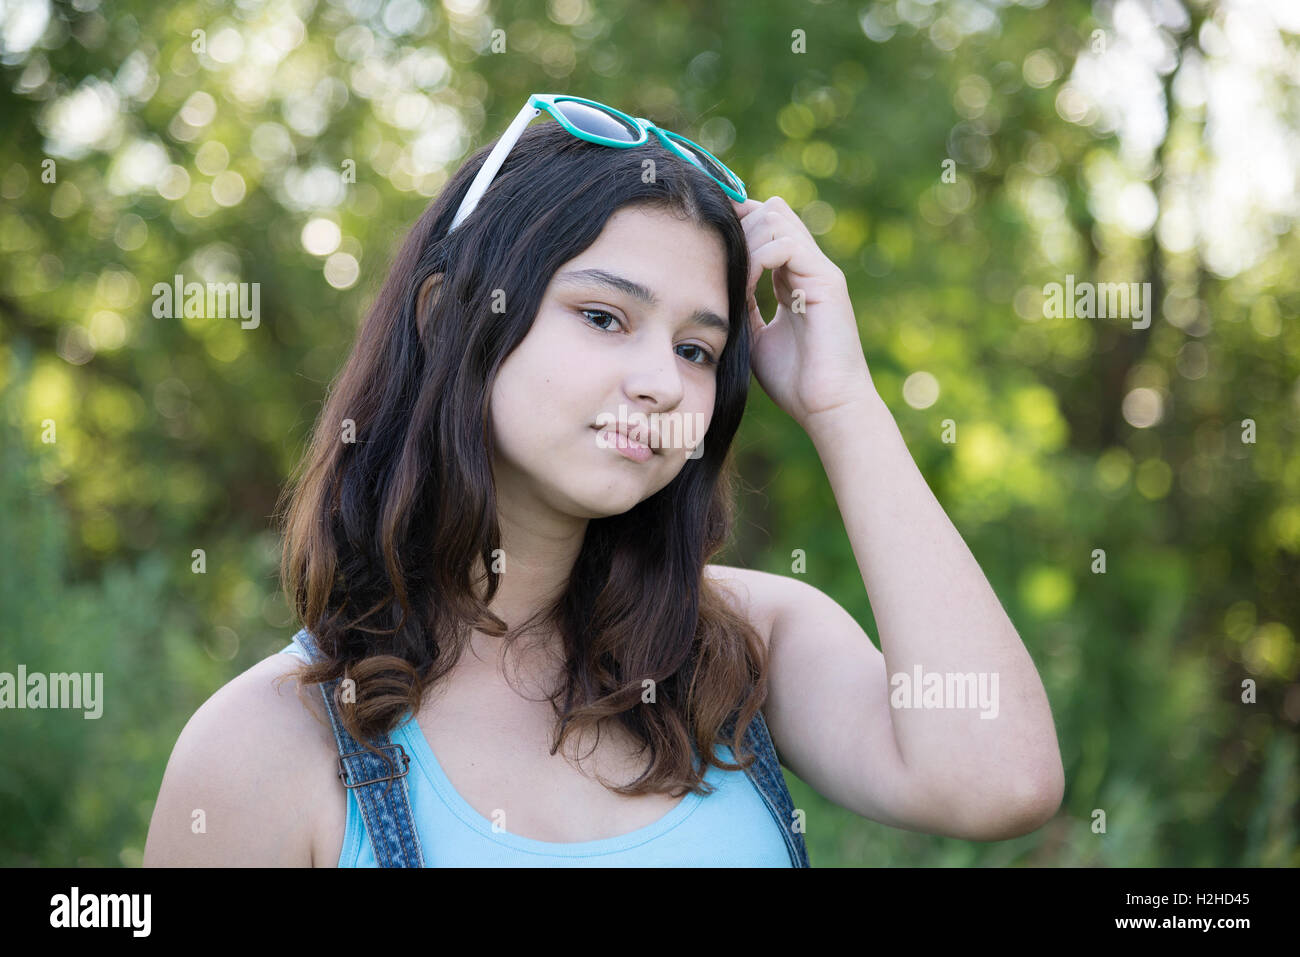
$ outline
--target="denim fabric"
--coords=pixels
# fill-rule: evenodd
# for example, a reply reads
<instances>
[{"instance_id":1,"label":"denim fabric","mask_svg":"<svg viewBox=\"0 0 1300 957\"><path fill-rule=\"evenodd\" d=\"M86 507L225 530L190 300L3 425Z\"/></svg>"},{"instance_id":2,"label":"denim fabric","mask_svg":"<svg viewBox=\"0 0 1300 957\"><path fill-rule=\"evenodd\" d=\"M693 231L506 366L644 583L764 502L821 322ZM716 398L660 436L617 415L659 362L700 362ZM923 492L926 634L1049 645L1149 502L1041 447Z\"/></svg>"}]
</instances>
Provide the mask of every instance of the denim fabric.
<instances>
[{"instance_id":1,"label":"denim fabric","mask_svg":"<svg viewBox=\"0 0 1300 957\"><path fill-rule=\"evenodd\" d=\"M425 859L413 817L406 780L411 759L401 744L394 744L388 736L370 742L392 759L392 763L367 751L342 727L334 697L337 680L320 685L343 768L339 777L353 787L377 865L381 867L422 867ZM745 749L756 757L745 771L781 831L793 867L810 867L802 830L798 826L796 814L766 722L760 710L750 724L743 739ZM314 638L303 628L294 637L293 641L314 659L318 653ZM735 711L721 729L726 740L730 740L738 715Z\"/></svg>"},{"instance_id":2,"label":"denim fabric","mask_svg":"<svg viewBox=\"0 0 1300 957\"><path fill-rule=\"evenodd\" d=\"M334 699L340 679L320 684L320 688L335 738L340 764L339 776L345 787L351 787L358 801L379 867L422 867L424 858L411 810L405 779L411 759L399 745L393 745L385 738L371 742L385 757L367 751L345 728L339 717ZM312 636L304 629L294 636L294 641L315 660L319 651Z\"/></svg>"}]
</instances>

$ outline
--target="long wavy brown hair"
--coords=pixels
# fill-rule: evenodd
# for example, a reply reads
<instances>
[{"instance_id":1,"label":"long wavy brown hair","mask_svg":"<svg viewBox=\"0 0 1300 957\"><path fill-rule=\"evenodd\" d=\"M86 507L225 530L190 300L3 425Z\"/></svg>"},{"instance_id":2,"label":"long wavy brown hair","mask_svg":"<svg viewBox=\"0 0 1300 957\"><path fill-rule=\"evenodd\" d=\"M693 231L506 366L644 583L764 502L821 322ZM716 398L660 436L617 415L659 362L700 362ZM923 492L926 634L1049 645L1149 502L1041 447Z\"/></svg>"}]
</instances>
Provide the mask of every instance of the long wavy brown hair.
<instances>
[{"instance_id":1,"label":"long wavy brown hair","mask_svg":"<svg viewBox=\"0 0 1300 957\"><path fill-rule=\"evenodd\" d=\"M494 143L482 147L465 162L408 233L320 412L308 450L276 506L284 541L280 575L286 597L324 656L294 672L302 687L346 677L354 681L355 703L339 703L340 720L368 748L419 709L425 694L456 665L474 629L512 643L539 619L557 635L564 657L562 682L549 697L558 719L552 755L569 735L617 721L650 753L646 772L617 793L711 791L695 756L726 771L748 767L754 755L742 754L743 735L767 696L765 650L753 627L703 573L731 534L735 477L729 452L748 394L750 346L746 306L747 246L738 218L718 184L656 142L624 150L589 144L550 121L527 128L476 209L450 236L447 231L459 204ZM724 241L731 330L716 373L715 406L703 450L668 485L623 514L590 520L566 589L528 621L511 628L488 608L500 584L492 562L500 543L492 469L489 401L499 366L528 333L553 273L595 241L611 214L630 204L667 210L717 232ZM739 764L720 762L713 744L727 743ZM486 595L477 593L474 570L486 570ZM654 681L654 702L642 701L645 678ZM725 742L724 725L734 716L734 733Z\"/></svg>"}]
</instances>

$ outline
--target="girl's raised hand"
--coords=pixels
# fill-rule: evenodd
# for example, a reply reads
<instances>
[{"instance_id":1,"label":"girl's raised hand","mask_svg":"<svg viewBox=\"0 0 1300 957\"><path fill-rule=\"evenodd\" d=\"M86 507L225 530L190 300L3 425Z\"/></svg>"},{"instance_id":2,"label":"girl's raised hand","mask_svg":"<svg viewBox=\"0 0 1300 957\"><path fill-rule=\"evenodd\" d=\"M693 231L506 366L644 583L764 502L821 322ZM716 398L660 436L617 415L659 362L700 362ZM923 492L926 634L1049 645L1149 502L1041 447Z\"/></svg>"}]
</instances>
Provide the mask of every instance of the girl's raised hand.
<instances>
[{"instance_id":1,"label":"girl's raised hand","mask_svg":"<svg viewBox=\"0 0 1300 957\"><path fill-rule=\"evenodd\" d=\"M763 202L751 199L742 204L731 200L747 238L751 266L747 283L748 317L753 341L751 367L760 385L776 404L806 428L813 417L874 394L844 274L821 250L804 224L782 197L774 196ZM779 306L770 322L762 318L753 292L764 269L772 270L772 283Z\"/></svg>"}]
</instances>

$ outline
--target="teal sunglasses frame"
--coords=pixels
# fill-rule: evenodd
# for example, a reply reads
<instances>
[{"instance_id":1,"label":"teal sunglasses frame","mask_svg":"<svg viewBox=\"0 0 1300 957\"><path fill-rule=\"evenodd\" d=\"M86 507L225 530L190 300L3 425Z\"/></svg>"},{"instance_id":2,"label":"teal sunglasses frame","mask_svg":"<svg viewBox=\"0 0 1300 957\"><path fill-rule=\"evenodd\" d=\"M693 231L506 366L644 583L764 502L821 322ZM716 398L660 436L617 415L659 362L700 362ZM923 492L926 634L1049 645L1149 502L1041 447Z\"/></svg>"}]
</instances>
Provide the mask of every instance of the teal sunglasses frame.
<instances>
[{"instance_id":1,"label":"teal sunglasses frame","mask_svg":"<svg viewBox=\"0 0 1300 957\"><path fill-rule=\"evenodd\" d=\"M632 117L603 103L572 95L533 93L498 141L477 174L460 206L448 232L455 230L477 205L527 125L544 110L574 136L593 143L618 148L628 148L644 145L652 132L666 148L694 165L716 182L735 201L743 203L748 199L745 184L733 171L697 143L656 125L646 118ZM576 128L557 106L558 102L573 102L604 111L623 121L640 133L633 141L612 139ZM679 144L684 144L706 156L728 175L729 181L720 179L702 165Z\"/></svg>"}]
</instances>

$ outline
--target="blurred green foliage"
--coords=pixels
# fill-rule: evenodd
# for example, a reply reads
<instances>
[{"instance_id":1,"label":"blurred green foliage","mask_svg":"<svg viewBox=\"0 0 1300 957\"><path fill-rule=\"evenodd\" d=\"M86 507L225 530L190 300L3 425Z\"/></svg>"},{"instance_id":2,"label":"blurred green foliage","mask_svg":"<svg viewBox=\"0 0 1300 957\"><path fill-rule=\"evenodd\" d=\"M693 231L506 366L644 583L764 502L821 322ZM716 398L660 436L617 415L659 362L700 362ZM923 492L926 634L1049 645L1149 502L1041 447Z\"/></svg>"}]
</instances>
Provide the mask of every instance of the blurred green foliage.
<instances>
[{"instance_id":1,"label":"blurred green foliage","mask_svg":"<svg viewBox=\"0 0 1300 957\"><path fill-rule=\"evenodd\" d=\"M1053 706L1068 779L1064 806L1048 826L1015 841L981 845L890 829L837 808L791 777L814 865L1297 865L1300 588L1300 326L1294 166L1266 165L1298 133L1277 77L1296 67L1296 35L1230 3L1166 3L1146 34L1107 3L892 0L854 4L415 3L410 0L214 3L16 4L4 23L0 166L0 448L0 670L104 672L104 717L57 711L0 712L0 865L138 865L163 768L184 722L215 689L286 642L295 626L277 590L272 508L396 245L460 160L503 130L529 92L569 92L608 102L702 142L741 174L755 199L784 196L849 278L870 368L922 471L984 568L1039 667ZM807 577L876 633L869 606L827 479L809 439L754 386L736 454L746 487L736 542L723 561L790 575L796 548L807 554ZM188 280L260 282L261 322L154 316L152 287L180 273ZM1045 284L1078 281L1150 283L1155 304L1149 329L1123 319L1049 318L1041 307ZM1214 105L1207 64L1248 62L1264 95ZM1249 106L1245 168L1211 133ZM1277 44L1242 50L1242 16Z\"/></svg>"}]
</instances>

